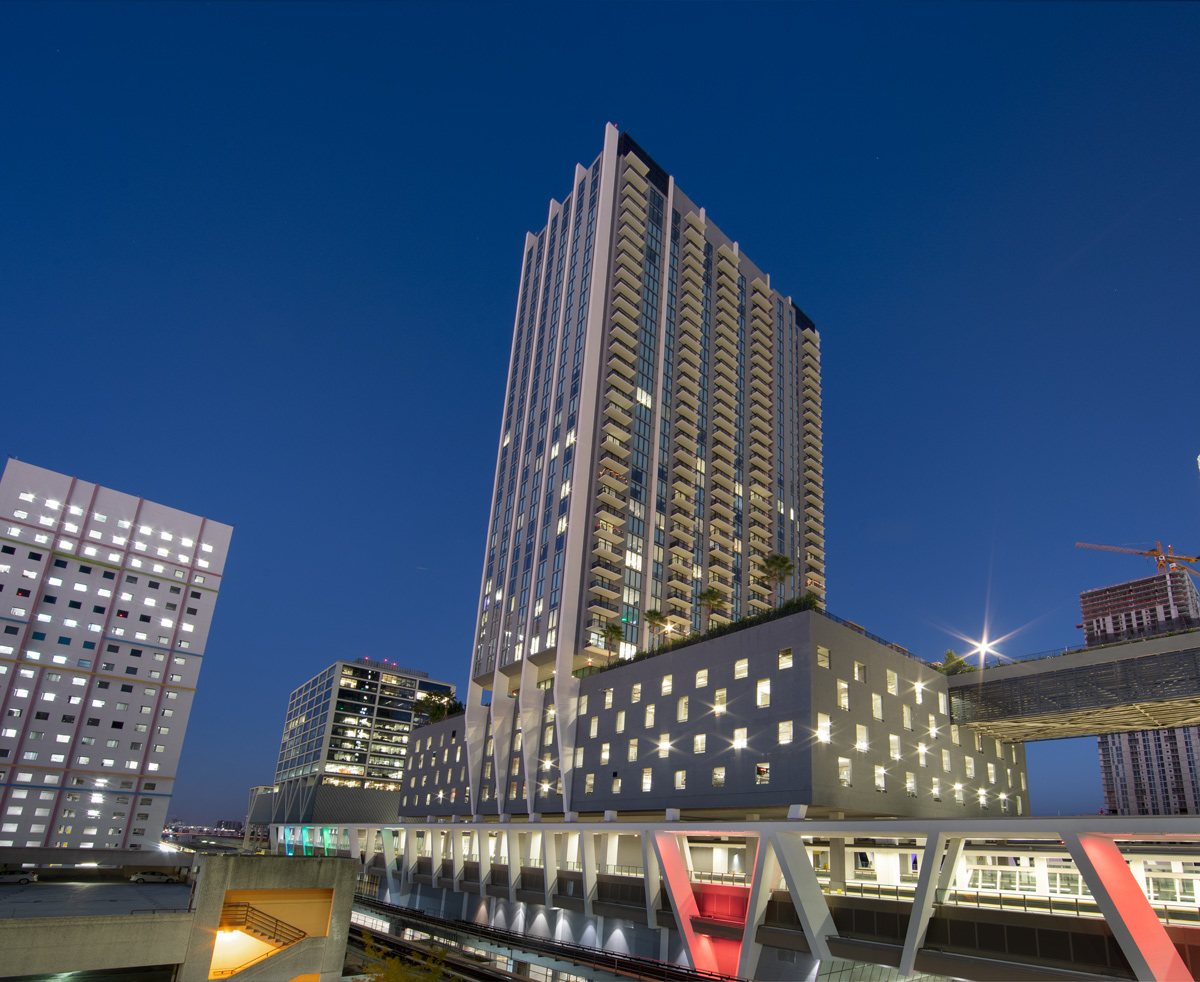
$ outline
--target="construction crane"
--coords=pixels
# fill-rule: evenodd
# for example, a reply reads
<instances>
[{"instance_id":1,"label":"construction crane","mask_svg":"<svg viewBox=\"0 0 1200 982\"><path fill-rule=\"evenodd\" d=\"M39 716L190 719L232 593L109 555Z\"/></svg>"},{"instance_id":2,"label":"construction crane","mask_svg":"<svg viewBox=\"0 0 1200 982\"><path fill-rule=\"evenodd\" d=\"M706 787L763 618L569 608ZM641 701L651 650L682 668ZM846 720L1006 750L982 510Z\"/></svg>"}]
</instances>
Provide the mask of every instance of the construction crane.
<instances>
[{"instance_id":1,"label":"construction crane","mask_svg":"<svg viewBox=\"0 0 1200 982\"><path fill-rule=\"evenodd\" d=\"M1160 541L1156 542L1154 550L1139 550L1125 547L1077 542L1076 547L1151 557L1155 559L1157 567L1160 572L1169 570L1184 569L1200 580L1200 570L1188 564L1200 562L1200 557L1178 555L1173 552L1173 548L1169 544L1164 554Z\"/></svg>"}]
</instances>

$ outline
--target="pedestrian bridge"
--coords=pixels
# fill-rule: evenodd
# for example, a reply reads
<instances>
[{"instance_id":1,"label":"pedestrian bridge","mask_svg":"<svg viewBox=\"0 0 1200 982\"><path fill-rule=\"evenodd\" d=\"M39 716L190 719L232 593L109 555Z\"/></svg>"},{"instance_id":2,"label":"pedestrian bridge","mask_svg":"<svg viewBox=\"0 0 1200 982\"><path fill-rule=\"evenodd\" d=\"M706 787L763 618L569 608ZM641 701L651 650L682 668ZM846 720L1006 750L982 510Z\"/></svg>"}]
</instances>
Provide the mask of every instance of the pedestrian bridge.
<instances>
[{"instance_id":1,"label":"pedestrian bridge","mask_svg":"<svg viewBox=\"0 0 1200 982\"><path fill-rule=\"evenodd\" d=\"M957 723L967 725L1004 742L1034 741L1200 724L1200 630L1171 636L1150 638L1024 660L949 677L952 719Z\"/></svg>"}]
</instances>

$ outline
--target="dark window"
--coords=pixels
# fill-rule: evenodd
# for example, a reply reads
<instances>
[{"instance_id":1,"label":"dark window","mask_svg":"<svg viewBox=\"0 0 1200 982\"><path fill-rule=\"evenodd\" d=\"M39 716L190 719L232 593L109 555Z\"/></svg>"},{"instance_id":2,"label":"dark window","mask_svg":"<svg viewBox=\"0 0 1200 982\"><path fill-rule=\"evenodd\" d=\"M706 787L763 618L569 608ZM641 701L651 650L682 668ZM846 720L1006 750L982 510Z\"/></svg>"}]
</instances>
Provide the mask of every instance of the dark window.
<instances>
[{"instance_id":1,"label":"dark window","mask_svg":"<svg viewBox=\"0 0 1200 982\"><path fill-rule=\"evenodd\" d=\"M197 591L190 591L190 599L201 599L201 594Z\"/></svg>"},{"instance_id":2,"label":"dark window","mask_svg":"<svg viewBox=\"0 0 1200 982\"><path fill-rule=\"evenodd\" d=\"M102 574L103 578L111 580L115 578L115 574L113 571L105 570Z\"/></svg>"},{"instance_id":3,"label":"dark window","mask_svg":"<svg viewBox=\"0 0 1200 982\"><path fill-rule=\"evenodd\" d=\"M102 614L106 612L106 607L98 605L93 605L93 613Z\"/></svg>"},{"instance_id":4,"label":"dark window","mask_svg":"<svg viewBox=\"0 0 1200 982\"><path fill-rule=\"evenodd\" d=\"M139 621L143 623L150 623L151 619L149 615L143 614L139 616Z\"/></svg>"},{"instance_id":5,"label":"dark window","mask_svg":"<svg viewBox=\"0 0 1200 982\"><path fill-rule=\"evenodd\" d=\"M7 634L14 635L18 633L18 629L13 626L9 625L4 627L4 633Z\"/></svg>"},{"instance_id":6,"label":"dark window","mask_svg":"<svg viewBox=\"0 0 1200 982\"><path fill-rule=\"evenodd\" d=\"M114 721L110 724L112 729L123 729L123 722L119 721Z\"/></svg>"},{"instance_id":7,"label":"dark window","mask_svg":"<svg viewBox=\"0 0 1200 982\"><path fill-rule=\"evenodd\" d=\"M129 666L125 669L125 673L131 675L136 675L138 671L137 666Z\"/></svg>"},{"instance_id":8,"label":"dark window","mask_svg":"<svg viewBox=\"0 0 1200 982\"><path fill-rule=\"evenodd\" d=\"M159 589L161 584L157 581L150 580L152 581L148 581L148 586L153 589Z\"/></svg>"},{"instance_id":9,"label":"dark window","mask_svg":"<svg viewBox=\"0 0 1200 982\"><path fill-rule=\"evenodd\" d=\"M143 790L156 790L156 782L149 782L143 785ZM149 803L148 801L143 803Z\"/></svg>"},{"instance_id":10,"label":"dark window","mask_svg":"<svg viewBox=\"0 0 1200 982\"><path fill-rule=\"evenodd\" d=\"M80 565L79 572L85 574L90 574L92 571L92 567L84 565Z\"/></svg>"},{"instance_id":11,"label":"dark window","mask_svg":"<svg viewBox=\"0 0 1200 982\"><path fill-rule=\"evenodd\" d=\"M128 618L128 611L118 610L117 615L118 618Z\"/></svg>"},{"instance_id":12,"label":"dark window","mask_svg":"<svg viewBox=\"0 0 1200 982\"><path fill-rule=\"evenodd\" d=\"M121 689L122 692L132 692L133 690L132 685L122 684Z\"/></svg>"},{"instance_id":13,"label":"dark window","mask_svg":"<svg viewBox=\"0 0 1200 982\"><path fill-rule=\"evenodd\" d=\"M38 641L44 641L46 636L44 632L33 632L32 635L33 640ZM17 633L14 629L11 633Z\"/></svg>"},{"instance_id":14,"label":"dark window","mask_svg":"<svg viewBox=\"0 0 1200 982\"><path fill-rule=\"evenodd\" d=\"M4 546L0 547L0 553L11 555L15 554L15 548L11 546ZM60 565L66 566L65 561ZM56 565L59 565L59 561L56 561Z\"/></svg>"},{"instance_id":15,"label":"dark window","mask_svg":"<svg viewBox=\"0 0 1200 982\"><path fill-rule=\"evenodd\" d=\"M119 646L114 644L108 644L106 650L107 652L112 653L119 653Z\"/></svg>"},{"instance_id":16,"label":"dark window","mask_svg":"<svg viewBox=\"0 0 1200 982\"><path fill-rule=\"evenodd\" d=\"M110 682L102 680L97 683L97 687L101 689L108 689L110 686ZM109 667L106 663L106 667Z\"/></svg>"},{"instance_id":17,"label":"dark window","mask_svg":"<svg viewBox=\"0 0 1200 982\"><path fill-rule=\"evenodd\" d=\"M40 711L35 712L35 720L48 720L49 716L48 712Z\"/></svg>"},{"instance_id":18,"label":"dark window","mask_svg":"<svg viewBox=\"0 0 1200 982\"><path fill-rule=\"evenodd\" d=\"M98 726L100 721L99 718L91 717L87 719L85 725L90 727L94 726Z\"/></svg>"},{"instance_id":19,"label":"dark window","mask_svg":"<svg viewBox=\"0 0 1200 982\"><path fill-rule=\"evenodd\" d=\"M75 715L72 714L62 715L62 723L75 723Z\"/></svg>"},{"instance_id":20,"label":"dark window","mask_svg":"<svg viewBox=\"0 0 1200 982\"><path fill-rule=\"evenodd\" d=\"M20 588L17 591L17 597L30 597L30 592L28 589Z\"/></svg>"},{"instance_id":21,"label":"dark window","mask_svg":"<svg viewBox=\"0 0 1200 982\"><path fill-rule=\"evenodd\" d=\"M188 607L186 610L187 614L192 615L197 615L197 608L192 607Z\"/></svg>"},{"instance_id":22,"label":"dark window","mask_svg":"<svg viewBox=\"0 0 1200 982\"><path fill-rule=\"evenodd\" d=\"M132 657L142 657L143 653L143 649L131 649L129 653Z\"/></svg>"},{"instance_id":23,"label":"dark window","mask_svg":"<svg viewBox=\"0 0 1200 982\"><path fill-rule=\"evenodd\" d=\"M125 581L128 583L137 584L139 579L135 576L126 574Z\"/></svg>"},{"instance_id":24,"label":"dark window","mask_svg":"<svg viewBox=\"0 0 1200 982\"><path fill-rule=\"evenodd\" d=\"M42 557L41 553L31 551L28 554L28 559L36 561L40 561Z\"/></svg>"},{"instance_id":25,"label":"dark window","mask_svg":"<svg viewBox=\"0 0 1200 982\"><path fill-rule=\"evenodd\" d=\"M71 642L70 637L60 636L58 639L57 643L61 645L65 645L69 646Z\"/></svg>"},{"instance_id":26,"label":"dark window","mask_svg":"<svg viewBox=\"0 0 1200 982\"><path fill-rule=\"evenodd\" d=\"M69 601L69 608L74 609L81 609L81 601Z\"/></svg>"},{"instance_id":27,"label":"dark window","mask_svg":"<svg viewBox=\"0 0 1200 982\"><path fill-rule=\"evenodd\" d=\"M171 594L180 594L181 592L180 587L172 585L169 589Z\"/></svg>"}]
</instances>

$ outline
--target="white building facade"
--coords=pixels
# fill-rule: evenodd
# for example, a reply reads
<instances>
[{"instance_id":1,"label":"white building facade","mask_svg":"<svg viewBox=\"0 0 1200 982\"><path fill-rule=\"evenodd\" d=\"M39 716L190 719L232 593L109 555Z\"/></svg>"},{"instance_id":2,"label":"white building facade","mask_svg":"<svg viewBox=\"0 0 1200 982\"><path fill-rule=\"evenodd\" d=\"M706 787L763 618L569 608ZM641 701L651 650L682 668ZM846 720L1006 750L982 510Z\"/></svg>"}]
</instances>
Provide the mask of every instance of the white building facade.
<instances>
[{"instance_id":1,"label":"white building facade","mask_svg":"<svg viewBox=\"0 0 1200 982\"><path fill-rule=\"evenodd\" d=\"M649 645L656 630L645 614L658 610L667 620L666 633L685 634L771 609L782 598L824 593L824 528L819 336L811 322L636 143L609 125L601 154L589 166L577 165L562 201L552 200L544 229L526 236L479 604L467 710L470 786L479 801L487 734L507 745L515 732L539 727L544 688L554 687L556 756L564 763L565 805L571 800L579 681L572 672L613 655L627 656ZM775 552L793 560L794 574L774 585L762 574L762 562ZM494 774L491 794L506 801L508 782ZM528 782L525 803L534 811L534 783ZM621 627L620 640L603 636L609 625ZM699 599L714 589L716 604Z\"/></svg>"},{"instance_id":2,"label":"white building facade","mask_svg":"<svg viewBox=\"0 0 1200 982\"><path fill-rule=\"evenodd\" d=\"M11 459L0 481L0 658L0 847L148 848L156 845L165 820L232 532L231 526Z\"/></svg>"}]
</instances>

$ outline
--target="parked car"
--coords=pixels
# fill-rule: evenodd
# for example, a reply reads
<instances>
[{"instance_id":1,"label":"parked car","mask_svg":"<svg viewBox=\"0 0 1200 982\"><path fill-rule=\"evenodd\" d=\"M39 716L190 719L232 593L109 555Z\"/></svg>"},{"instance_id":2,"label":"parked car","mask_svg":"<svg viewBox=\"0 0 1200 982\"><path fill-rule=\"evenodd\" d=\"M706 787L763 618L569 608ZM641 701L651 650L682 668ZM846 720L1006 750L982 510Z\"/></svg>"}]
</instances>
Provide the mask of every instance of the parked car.
<instances>
[{"instance_id":1,"label":"parked car","mask_svg":"<svg viewBox=\"0 0 1200 982\"><path fill-rule=\"evenodd\" d=\"M179 882L178 877L173 875L160 872L147 872L137 872L128 877L132 882L139 883L175 883Z\"/></svg>"},{"instance_id":2,"label":"parked car","mask_svg":"<svg viewBox=\"0 0 1200 982\"><path fill-rule=\"evenodd\" d=\"M0 872L0 883L9 883L26 884L37 881L38 877L35 872L26 870L5 870Z\"/></svg>"}]
</instances>

